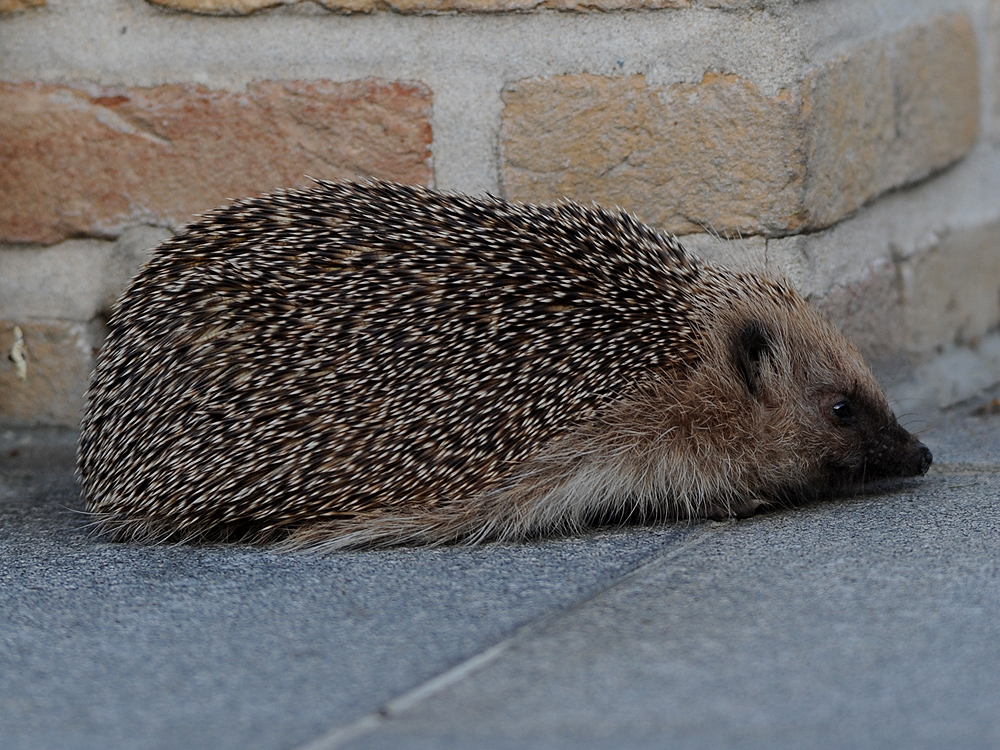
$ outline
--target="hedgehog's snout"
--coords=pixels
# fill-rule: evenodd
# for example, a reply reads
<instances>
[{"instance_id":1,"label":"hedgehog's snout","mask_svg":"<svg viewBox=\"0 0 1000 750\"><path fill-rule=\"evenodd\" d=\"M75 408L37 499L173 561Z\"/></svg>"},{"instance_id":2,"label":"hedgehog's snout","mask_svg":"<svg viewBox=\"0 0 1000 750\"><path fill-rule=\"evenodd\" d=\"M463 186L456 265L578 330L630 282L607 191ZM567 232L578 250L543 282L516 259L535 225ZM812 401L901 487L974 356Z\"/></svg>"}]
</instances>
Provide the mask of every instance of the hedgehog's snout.
<instances>
[{"instance_id":1,"label":"hedgehog's snout","mask_svg":"<svg viewBox=\"0 0 1000 750\"><path fill-rule=\"evenodd\" d=\"M926 474L933 460L930 449L898 424L894 424L892 429L885 431L885 437L869 447L864 463L864 473L868 478L889 477L910 477Z\"/></svg>"},{"instance_id":2,"label":"hedgehog's snout","mask_svg":"<svg viewBox=\"0 0 1000 750\"><path fill-rule=\"evenodd\" d=\"M933 460L931 450L917 438L896 422L894 422L894 431L898 440L898 448L890 453L895 454L895 465L888 474L901 477L920 476L926 474Z\"/></svg>"}]
</instances>

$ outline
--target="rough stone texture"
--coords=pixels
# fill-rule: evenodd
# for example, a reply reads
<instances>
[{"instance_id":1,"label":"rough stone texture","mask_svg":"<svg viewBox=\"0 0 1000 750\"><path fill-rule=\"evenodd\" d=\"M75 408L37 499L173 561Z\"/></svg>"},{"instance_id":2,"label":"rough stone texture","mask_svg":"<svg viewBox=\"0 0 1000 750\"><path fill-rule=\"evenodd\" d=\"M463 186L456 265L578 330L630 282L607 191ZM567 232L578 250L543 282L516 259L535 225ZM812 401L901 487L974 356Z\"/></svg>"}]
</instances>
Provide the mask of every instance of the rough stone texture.
<instances>
[{"instance_id":1,"label":"rough stone texture","mask_svg":"<svg viewBox=\"0 0 1000 750\"><path fill-rule=\"evenodd\" d=\"M95 354L104 333L100 324L62 321L44 321L26 322L0 321L0 421L6 425L75 425L79 422L83 396L89 375L94 365ZM25 377L20 377L17 364L11 356L15 343L15 327L19 328L23 337Z\"/></svg>"},{"instance_id":2,"label":"rough stone texture","mask_svg":"<svg viewBox=\"0 0 1000 750\"><path fill-rule=\"evenodd\" d=\"M681 235L707 230L749 233L781 231L795 218L804 177L802 139L796 116L799 106L793 94L764 95L751 83L733 75L706 73L700 83L657 88L648 86L643 76L609 77L584 74L522 80L506 88L502 132L504 193L511 199L541 201L568 197L626 208L654 224Z\"/></svg>"},{"instance_id":3,"label":"rough stone texture","mask_svg":"<svg viewBox=\"0 0 1000 750\"><path fill-rule=\"evenodd\" d=\"M51 243L76 235L116 235L128 224L144 223L177 226L199 213L235 198L307 182L307 176L337 179L369 175L412 183L431 184L431 93L421 84L367 80L346 83L286 81L264 81L251 84L245 93L218 91L194 84L136 88L107 88L29 83L0 83L0 159L7 167L0 172L0 241Z\"/></svg>"},{"instance_id":4,"label":"rough stone texture","mask_svg":"<svg viewBox=\"0 0 1000 750\"><path fill-rule=\"evenodd\" d=\"M9 13L35 7L41 7L45 5L46 0L0 0L0 13Z\"/></svg>"},{"instance_id":5,"label":"rough stone texture","mask_svg":"<svg viewBox=\"0 0 1000 750\"><path fill-rule=\"evenodd\" d=\"M882 42L863 46L807 75L803 83L802 118L808 151L805 184L801 186L801 210L809 216L808 225L819 227L830 225L854 210L882 190L885 157L896 135L893 83L886 45Z\"/></svg>"},{"instance_id":6,"label":"rough stone texture","mask_svg":"<svg viewBox=\"0 0 1000 750\"><path fill-rule=\"evenodd\" d=\"M352 13L386 10L403 13L466 12L496 12L550 9L580 11L601 11L618 10L702 7L721 8L747 6L754 0L316 0L323 6L332 11ZM176 10L219 15L240 15L275 6L297 4L304 0L149 0L153 3Z\"/></svg>"},{"instance_id":7,"label":"rough stone texture","mask_svg":"<svg viewBox=\"0 0 1000 750\"><path fill-rule=\"evenodd\" d=\"M980 112L977 50L974 32L967 16L962 13L936 17L928 26L913 26L897 37L892 63L896 136L885 159L886 170L881 186L885 189L918 179L952 162L970 149L978 135Z\"/></svg>"},{"instance_id":8,"label":"rough stone texture","mask_svg":"<svg viewBox=\"0 0 1000 750\"><path fill-rule=\"evenodd\" d=\"M902 262L903 296L907 334L906 342L911 352L923 358L942 351L951 344L975 346L982 337L1000 324L1000 222L955 233L945 238L939 245L923 255Z\"/></svg>"},{"instance_id":9,"label":"rough stone texture","mask_svg":"<svg viewBox=\"0 0 1000 750\"><path fill-rule=\"evenodd\" d=\"M861 276L844 285L835 286L821 299L814 301L818 308L837 326L849 336L877 373L899 370L902 351L900 344L904 337L905 328L898 270L891 260L885 259L869 265Z\"/></svg>"},{"instance_id":10,"label":"rough stone texture","mask_svg":"<svg viewBox=\"0 0 1000 750\"><path fill-rule=\"evenodd\" d=\"M735 260L766 268L782 275L839 319L835 299L848 307L875 303L852 292L861 272L882 257L920 260L953 227L977 226L996 218L998 146L983 137L967 159L915 187L878 196L887 174L898 180L901 171L889 167L898 118L907 113L919 127L899 127L900 135L943 124L944 135L901 141L933 167L939 145L963 142L953 134L975 119L946 120L949 112L971 113L975 78L966 75L973 49L965 16L943 16L931 0L900 4L885 0L845 0L841 3L755 3L753 12L460 14L437 18L403 18L387 12L352 19L301 15L325 10L305 2L297 10L241 19L194 18L140 3L95 3L90 0L6 16L0 26L0 64L3 81L97 81L147 87L195 79L215 89L192 87L193 92L245 102L237 126L202 118L209 146L192 157L183 138L162 148L142 111L133 118L112 98L144 90L151 98L161 88L102 90L79 84L51 88L36 113L41 130L23 129L70 153L73 144L92 143L97 153L75 177L49 152L38 171L58 191L40 191L42 208L66 226L43 227L61 239L68 230L74 244L48 255L37 241L23 247L0 244L0 320L30 322L55 319L84 322L105 309L118 286L101 276L128 277L110 270L114 249L103 240L78 241L80 234L116 235L135 222L173 223L190 218L187 205L168 221L163 215L189 173L214 192L210 206L258 189L239 178L218 188L230 166L248 155L216 147L219 136L255 143L242 129L276 122L257 115L251 80L322 79L351 80L366 75L424 82L434 90L434 181L451 189L500 192L502 89L508 82L557 73L601 73L645 108L651 120L662 114L672 95L690 110L704 104L710 137L744 123L739 107L758 108L763 136L756 142L739 134L699 146L711 158L695 160L723 182L704 198L722 215L753 220L756 210L715 201L732 195L747 204L763 183L780 219L825 222L867 201L855 218L799 236L776 220L775 237L748 236L730 246ZM672 196L660 202L655 172L634 201L624 189L635 159L674 158L659 151L624 155L613 144L624 135L654 147L663 134L610 112L607 121L617 127L597 135L578 127L584 142L599 143L617 159L597 179L582 175L577 198L628 203L637 211L672 209ZM984 87L984 124L1000 103L1000 0L961 0L946 9L967 8L977 27ZM79 207L104 210L101 180L133 179L142 184L148 174L167 176L157 196L129 193L128 217L79 221ZM0 132L0 213L14 201L4 190L8 165L24 164L3 151L15 134L6 128ZM927 83L951 77L933 96L958 98L941 112L910 106L929 95ZM110 147L116 137L150 161L125 165ZM756 173L732 169L733 161L755 159L760 146L769 159ZM695 213L682 220L700 233L700 220L726 232L725 224ZM13 108L0 98L0 125L14 122ZM39 265L20 263L12 274L8 252L17 249L20 261L36 257ZM684 198L703 189L698 180L685 175ZM772 129L768 117L792 118L786 131ZM538 132L528 131L526 150L540 150ZM902 75L913 64L934 76ZM255 159L275 153L267 147L250 150ZM56 139L59 122L67 123L68 138ZM572 118L555 122L557 128L578 126ZM197 169L200 160L211 173L207 182ZM39 87L9 84L37 96ZM689 83L673 88L655 88L680 79ZM336 141L314 133L323 148ZM894 344L908 352L907 333ZM305 171L322 172L296 166L293 182ZM781 164L789 152L802 161ZM283 171L273 184L290 182ZM648 79L623 79L645 71ZM830 125L820 133L813 121Z\"/></svg>"},{"instance_id":11,"label":"rough stone texture","mask_svg":"<svg viewBox=\"0 0 1000 750\"><path fill-rule=\"evenodd\" d=\"M810 229L831 225L886 190L915 181L957 160L971 148L978 136L979 112L978 66L975 36L968 17L962 14L933 17L926 25L911 26L888 41L865 45L805 76L802 88L802 118L808 143L808 164L802 204Z\"/></svg>"},{"instance_id":12,"label":"rough stone texture","mask_svg":"<svg viewBox=\"0 0 1000 750\"><path fill-rule=\"evenodd\" d=\"M886 190L915 181L955 161L970 149L978 136L979 102L975 36L968 17L962 14L935 17L927 26L914 26L898 34L890 44L868 44L806 76L803 86L803 119L809 140L809 158L803 203L810 227L828 226Z\"/></svg>"},{"instance_id":13,"label":"rough stone texture","mask_svg":"<svg viewBox=\"0 0 1000 750\"><path fill-rule=\"evenodd\" d=\"M806 75L800 88L767 94L739 76L707 72L700 83L653 87L642 76L614 77L579 74L521 80L507 87L501 134L503 185L508 198L533 201L570 197L619 205L668 230L684 235L708 228L721 233L779 235L829 226L885 190L919 179L957 159L974 144L978 131L978 74L974 33L966 15L939 16L878 43L864 45Z\"/></svg>"}]
</instances>

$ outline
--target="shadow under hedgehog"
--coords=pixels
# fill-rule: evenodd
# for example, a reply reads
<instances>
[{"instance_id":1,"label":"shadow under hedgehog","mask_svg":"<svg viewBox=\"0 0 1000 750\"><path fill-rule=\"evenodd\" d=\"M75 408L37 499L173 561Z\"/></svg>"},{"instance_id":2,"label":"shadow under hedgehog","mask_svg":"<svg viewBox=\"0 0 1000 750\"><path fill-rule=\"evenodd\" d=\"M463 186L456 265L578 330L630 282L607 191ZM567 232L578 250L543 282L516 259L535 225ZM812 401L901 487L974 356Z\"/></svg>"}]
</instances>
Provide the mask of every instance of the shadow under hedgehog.
<instances>
[{"instance_id":1,"label":"shadow under hedgehog","mask_svg":"<svg viewBox=\"0 0 1000 750\"><path fill-rule=\"evenodd\" d=\"M746 517L760 507L813 497L881 478L922 475L931 463L930 451L898 424L872 374L852 344L782 281L713 266L690 256L675 239L624 213L575 204L523 205L371 181L329 183L248 199L211 212L159 247L119 301L90 385L78 452L78 473L88 509L112 539L149 541L239 539L326 548L512 539L571 532L598 518Z\"/></svg>"}]
</instances>

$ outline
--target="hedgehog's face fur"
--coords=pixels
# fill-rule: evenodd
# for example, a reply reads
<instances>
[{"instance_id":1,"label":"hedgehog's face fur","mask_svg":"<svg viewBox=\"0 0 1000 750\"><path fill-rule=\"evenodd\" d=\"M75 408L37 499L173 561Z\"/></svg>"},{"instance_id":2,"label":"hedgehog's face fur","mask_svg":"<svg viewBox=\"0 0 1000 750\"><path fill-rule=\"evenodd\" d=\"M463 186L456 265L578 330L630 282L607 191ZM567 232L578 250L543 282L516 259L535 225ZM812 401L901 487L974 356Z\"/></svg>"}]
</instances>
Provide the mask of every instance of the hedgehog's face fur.
<instances>
[{"instance_id":1,"label":"hedgehog's face fur","mask_svg":"<svg viewBox=\"0 0 1000 750\"><path fill-rule=\"evenodd\" d=\"M930 451L899 425L871 372L853 345L798 296L775 283L763 300L750 295L714 313L706 322L700 360L691 370L668 373L649 384L641 397L621 406L591 438L617 431L633 457L631 482L664 488L658 494L670 496L670 515L714 518L749 515L758 507L816 497L890 477L907 477L925 473L931 461Z\"/></svg>"}]
</instances>

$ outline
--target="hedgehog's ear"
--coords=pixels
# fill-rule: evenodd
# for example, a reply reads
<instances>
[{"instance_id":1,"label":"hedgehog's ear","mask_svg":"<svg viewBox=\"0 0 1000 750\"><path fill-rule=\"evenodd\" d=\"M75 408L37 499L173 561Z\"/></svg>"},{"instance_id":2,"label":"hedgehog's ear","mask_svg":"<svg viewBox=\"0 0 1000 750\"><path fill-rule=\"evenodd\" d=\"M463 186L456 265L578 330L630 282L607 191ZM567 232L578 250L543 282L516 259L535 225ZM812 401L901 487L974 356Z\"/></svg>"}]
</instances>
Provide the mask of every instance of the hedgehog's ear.
<instances>
[{"instance_id":1,"label":"hedgehog's ear","mask_svg":"<svg viewBox=\"0 0 1000 750\"><path fill-rule=\"evenodd\" d=\"M735 344L735 359L736 367L746 386L749 393L758 400L763 396L764 388L762 365L764 360L773 357L773 337L771 332L761 321L751 320L744 325L737 333Z\"/></svg>"}]
</instances>

